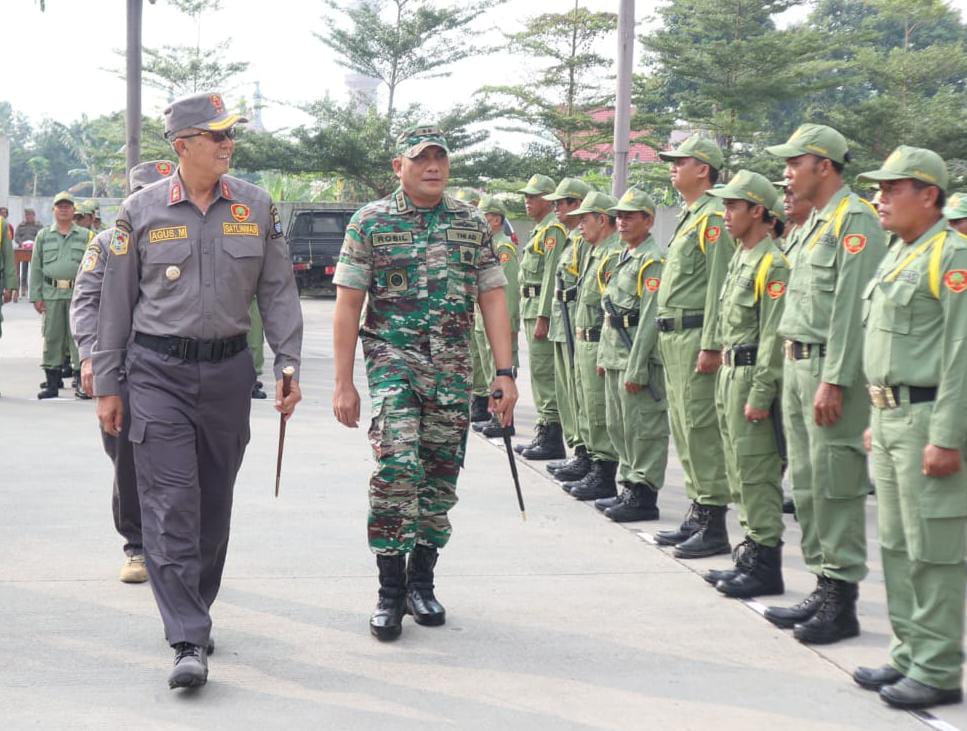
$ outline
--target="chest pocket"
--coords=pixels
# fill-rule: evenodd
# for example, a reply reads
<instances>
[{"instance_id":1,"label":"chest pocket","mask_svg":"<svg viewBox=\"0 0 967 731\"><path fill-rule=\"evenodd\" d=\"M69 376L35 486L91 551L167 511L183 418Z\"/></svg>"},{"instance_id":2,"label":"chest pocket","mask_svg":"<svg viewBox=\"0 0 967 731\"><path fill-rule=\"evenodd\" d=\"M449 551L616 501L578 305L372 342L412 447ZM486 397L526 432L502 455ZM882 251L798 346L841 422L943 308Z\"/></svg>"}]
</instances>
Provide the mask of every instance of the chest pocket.
<instances>
[{"instance_id":1,"label":"chest pocket","mask_svg":"<svg viewBox=\"0 0 967 731\"><path fill-rule=\"evenodd\" d=\"M756 326L756 303L754 290L751 277L754 273L743 270L737 279L732 282L726 294L724 304L726 308L726 321L731 328L742 329ZM749 283L748 287L742 285L746 279Z\"/></svg>"},{"instance_id":2,"label":"chest pocket","mask_svg":"<svg viewBox=\"0 0 967 731\"><path fill-rule=\"evenodd\" d=\"M186 274L186 263L191 256L192 249L190 240L181 240L157 244L149 244L145 252L142 265L144 272L142 278L150 282L154 292L162 296L184 287L183 278ZM169 267L178 267L177 276L169 276L175 272L169 271Z\"/></svg>"},{"instance_id":3,"label":"chest pocket","mask_svg":"<svg viewBox=\"0 0 967 731\"><path fill-rule=\"evenodd\" d=\"M807 254L811 283L814 289L826 292L831 292L835 290L837 278L836 261L837 247L826 245L820 240ZM825 239L830 234L823 234Z\"/></svg>"},{"instance_id":4,"label":"chest pocket","mask_svg":"<svg viewBox=\"0 0 967 731\"><path fill-rule=\"evenodd\" d=\"M916 292L916 285L910 283L898 281L886 284L881 284L881 291L883 295L883 310L876 325L881 329L900 334L908 334L911 328L912 314L912 301Z\"/></svg>"},{"instance_id":5,"label":"chest pocket","mask_svg":"<svg viewBox=\"0 0 967 731\"><path fill-rule=\"evenodd\" d=\"M43 264L47 265L56 262L59 257L60 249L58 246L45 242L42 257Z\"/></svg>"},{"instance_id":6,"label":"chest pocket","mask_svg":"<svg viewBox=\"0 0 967 731\"><path fill-rule=\"evenodd\" d=\"M447 231L448 285L448 296L456 298L468 298L476 301L477 293L477 271L483 237L481 233L473 230L465 231L451 229Z\"/></svg>"},{"instance_id":7,"label":"chest pocket","mask_svg":"<svg viewBox=\"0 0 967 731\"><path fill-rule=\"evenodd\" d=\"M862 320L865 326L868 322L870 313L873 295L879 282L879 278L875 275L867 284L862 293Z\"/></svg>"},{"instance_id":8,"label":"chest pocket","mask_svg":"<svg viewBox=\"0 0 967 731\"><path fill-rule=\"evenodd\" d=\"M639 299L637 291L637 272L640 265L636 260L629 260L614 271L608 284L607 292L614 305L621 310L637 310L639 306Z\"/></svg>"},{"instance_id":9,"label":"chest pocket","mask_svg":"<svg viewBox=\"0 0 967 731\"><path fill-rule=\"evenodd\" d=\"M261 270L263 251L263 242L261 238L251 237L223 237L220 241L220 248L222 255L216 265L217 278L216 285L221 293L240 291L246 293L249 301L254 294Z\"/></svg>"},{"instance_id":10,"label":"chest pocket","mask_svg":"<svg viewBox=\"0 0 967 731\"><path fill-rule=\"evenodd\" d=\"M673 247L678 250L673 253L671 249L669 251L669 268L676 268L681 274L691 275L697 270L697 264L696 260L698 256L703 256L698 247L697 234L693 234Z\"/></svg>"},{"instance_id":11,"label":"chest pocket","mask_svg":"<svg viewBox=\"0 0 967 731\"><path fill-rule=\"evenodd\" d=\"M83 259L87 246L86 242L75 242L77 241L71 243L71 257L72 261L79 265Z\"/></svg>"},{"instance_id":12,"label":"chest pocket","mask_svg":"<svg viewBox=\"0 0 967 731\"><path fill-rule=\"evenodd\" d=\"M373 287L370 295L379 300L393 300L403 298L414 298L418 295L421 269L421 252L419 247L410 240L380 244L379 232L372 232L373 248Z\"/></svg>"}]
</instances>

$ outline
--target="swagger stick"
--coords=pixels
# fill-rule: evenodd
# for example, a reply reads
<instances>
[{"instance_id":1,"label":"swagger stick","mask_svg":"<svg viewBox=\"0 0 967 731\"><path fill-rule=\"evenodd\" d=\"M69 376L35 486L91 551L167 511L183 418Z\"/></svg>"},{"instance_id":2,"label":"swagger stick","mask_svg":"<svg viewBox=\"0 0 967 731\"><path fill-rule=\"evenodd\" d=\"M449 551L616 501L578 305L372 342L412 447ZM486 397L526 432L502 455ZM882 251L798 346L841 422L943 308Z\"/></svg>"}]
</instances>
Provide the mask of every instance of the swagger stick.
<instances>
[{"instance_id":1,"label":"swagger stick","mask_svg":"<svg viewBox=\"0 0 967 731\"><path fill-rule=\"evenodd\" d=\"M502 433L505 449L507 453L514 482L518 502L522 520L526 521L526 514L516 463L512 446L508 427L502 426ZM499 401L503 396L503 391L497 388L491 395L494 400Z\"/></svg>"},{"instance_id":2,"label":"swagger stick","mask_svg":"<svg viewBox=\"0 0 967 731\"><path fill-rule=\"evenodd\" d=\"M279 494L280 479L284 444L286 428L286 421L285 414L280 414L280 424L275 485L275 497L277 498ZM282 390L284 398L290 394L291 390L291 383L295 370L293 366L288 366L282 369L283 381L283 385Z\"/></svg>"}]
</instances>

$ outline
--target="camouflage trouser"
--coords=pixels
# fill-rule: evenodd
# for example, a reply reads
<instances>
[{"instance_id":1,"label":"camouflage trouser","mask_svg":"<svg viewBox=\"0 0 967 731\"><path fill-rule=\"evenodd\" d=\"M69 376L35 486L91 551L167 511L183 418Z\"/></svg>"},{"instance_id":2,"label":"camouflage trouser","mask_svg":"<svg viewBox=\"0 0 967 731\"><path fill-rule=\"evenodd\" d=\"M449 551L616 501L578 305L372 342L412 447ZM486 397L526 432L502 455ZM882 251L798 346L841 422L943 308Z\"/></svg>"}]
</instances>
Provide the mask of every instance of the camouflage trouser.
<instances>
[{"instance_id":1,"label":"camouflage trouser","mask_svg":"<svg viewBox=\"0 0 967 731\"><path fill-rule=\"evenodd\" d=\"M368 530L369 548L375 553L388 555L411 552L416 542L441 548L450 540L451 528L447 513L457 503L456 486L459 471L463 464L469 419L466 403L443 405L421 398L408 387L399 391L373 395L373 416L369 437L378 464L370 480Z\"/></svg>"}]
</instances>

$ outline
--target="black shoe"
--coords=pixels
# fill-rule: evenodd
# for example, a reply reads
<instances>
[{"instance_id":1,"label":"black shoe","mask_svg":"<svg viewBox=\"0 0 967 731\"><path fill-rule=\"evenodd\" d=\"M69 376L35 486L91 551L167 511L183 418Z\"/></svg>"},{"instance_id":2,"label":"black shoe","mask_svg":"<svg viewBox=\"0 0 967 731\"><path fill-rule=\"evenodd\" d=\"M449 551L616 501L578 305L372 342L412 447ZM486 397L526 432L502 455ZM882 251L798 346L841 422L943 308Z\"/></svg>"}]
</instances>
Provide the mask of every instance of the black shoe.
<instances>
[{"instance_id":1,"label":"black shoe","mask_svg":"<svg viewBox=\"0 0 967 731\"><path fill-rule=\"evenodd\" d=\"M540 423L536 425L535 431L535 435L529 443L519 443L514 445L513 449L517 454L521 454L526 450L534 447L539 443L542 438L542 432L546 429L546 425Z\"/></svg>"},{"instance_id":2,"label":"black shoe","mask_svg":"<svg viewBox=\"0 0 967 731\"><path fill-rule=\"evenodd\" d=\"M257 381L253 386L251 393L251 398L260 400L268 398L266 394Z\"/></svg>"},{"instance_id":3,"label":"black shoe","mask_svg":"<svg viewBox=\"0 0 967 731\"><path fill-rule=\"evenodd\" d=\"M93 398L86 394L81 387L81 381L80 370L76 370L74 373L73 389L74 389L75 398L82 400L90 400Z\"/></svg>"},{"instance_id":4,"label":"black shoe","mask_svg":"<svg viewBox=\"0 0 967 731\"><path fill-rule=\"evenodd\" d=\"M380 640L386 641L398 638L402 630L402 620L404 612L405 586L405 555L377 555L380 588L378 602L370 620L370 632Z\"/></svg>"},{"instance_id":5,"label":"black shoe","mask_svg":"<svg viewBox=\"0 0 967 731\"><path fill-rule=\"evenodd\" d=\"M590 472L592 465L592 461L586 450L581 453L576 452L573 458L566 464L553 473L555 479L562 482L575 482L583 479Z\"/></svg>"},{"instance_id":6,"label":"black shoe","mask_svg":"<svg viewBox=\"0 0 967 731\"><path fill-rule=\"evenodd\" d=\"M206 650L206 655L210 657L210 656L214 654L215 650L215 642L213 636L210 635Z\"/></svg>"},{"instance_id":7,"label":"black shoe","mask_svg":"<svg viewBox=\"0 0 967 731\"><path fill-rule=\"evenodd\" d=\"M733 578L720 581L715 585L718 592L733 598L750 598L760 596L784 594L784 584L781 569L782 541L772 548L750 541L752 546L745 552L750 554L747 560L749 565L745 567Z\"/></svg>"},{"instance_id":8,"label":"black shoe","mask_svg":"<svg viewBox=\"0 0 967 731\"><path fill-rule=\"evenodd\" d=\"M61 369L56 368L54 369L45 369L46 377L46 381L43 385L43 390L39 392L37 398L41 399L57 398L59 395L59 388L62 387L61 373Z\"/></svg>"},{"instance_id":9,"label":"black shoe","mask_svg":"<svg viewBox=\"0 0 967 731\"><path fill-rule=\"evenodd\" d=\"M764 612L764 617L777 627L784 629L791 629L797 624L807 621L813 617L822 604L825 597L827 581L825 577L819 576L817 580L817 586L808 596L798 603L790 607L770 607Z\"/></svg>"},{"instance_id":10,"label":"black shoe","mask_svg":"<svg viewBox=\"0 0 967 731\"><path fill-rule=\"evenodd\" d=\"M493 420L485 422L471 422L470 426L471 430L478 433L482 432L485 426L488 426Z\"/></svg>"},{"instance_id":11,"label":"black shoe","mask_svg":"<svg viewBox=\"0 0 967 731\"><path fill-rule=\"evenodd\" d=\"M727 506L698 505L700 528L698 532L676 546L674 554L677 558L688 559L706 557L730 552L731 548L729 544L725 517L727 510Z\"/></svg>"},{"instance_id":12,"label":"black shoe","mask_svg":"<svg viewBox=\"0 0 967 731\"><path fill-rule=\"evenodd\" d=\"M62 389L65 387L62 379L59 375L60 371L61 370L57 369L58 376L57 383L57 388ZM39 388L43 389L47 389L47 383L45 379L38 384Z\"/></svg>"},{"instance_id":13,"label":"black shoe","mask_svg":"<svg viewBox=\"0 0 967 731\"><path fill-rule=\"evenodd\" d=\"M168 677L168 684L170 689L196 687L204 685L207 681L208 672L207 655L205 648L186 642L174 644L175 654L174 666Z\"/></svg>"},{"instance_id":14,"label":"black shoe","mask_svg":"<svg viewBox=\"0 0 967 731\"><path fill-rule=\"evenodd\" d=\"M630 483L626 489L629 493L627 497L623 499L617 504L605 510L605 516L615 522L624 522L657 520L659 516L659 510L657 506L657 499L658 493L649 485L645 483Z\"/></svg>"},{"instance_id":15,"label":"black shoe","mask_svg":"<svg viewBox=\"0 0 967 731\"><path fill-rule=\"evenodd\" d=\"M59 370L62 378L71 378L74 374L74 370L70 360L64 362Z\"/></svg>"},{"instance_id":16,"label":"black shoe","mask_svg":"<svg viewBox=\"0 0 967 731\"><path fill-rule=\"evenodd\" d=\"M445 609L434 597L434 569L438 556L438 548L417 544L410 555L407 567L406 596L405 604L407 613L412 615L417 624L425 626L439 626L445 624Z\"/></svg>"},{"instance_id":17,"label":"black shoe","mask_svg":"<svg viewBox=\"0 0 967 731\"><path fill-rule=\"evenodd\" d=\"M896 683L880 688L879 697L892 707L909 710L962 702L962 688L946 689L935 688L908 677L904 677Z\"/></svg>"},{"instance_id":18,"label":"black shoe","mask_svg":"<svg viewBox=\"0 0 967 731\"><path fill-rule=\"evenodd\" d=\"M898 682L905 677L902 673L891 666L885 665L879 668L861 667L857 667L852 676L855 682L862 687L868 690L877 691L886 686L894 684Z\"/></svg>"},{"instance_id":19,"label":"black shoe","mask_svg":"<svg viewBox=\"0 0 967 731\"><path fill-rule=\"evenodd\" d=\"M532 448L524 449L521 453L525 459L538 461L564 458L566 454L561 423L544 424L544 428L538 432L539 441Z\"/></svg>"},{"instance_id":20,"label":"black shoe","mask_svg":"<svg viewBox=\"0 0 967 731\"><path fill-rule=\"evenodd\" d=\"M579 444L574 449L573 455L567 459L554 460L545 465L545 469L552 475L556 475L556 472L562 468L573 464L583 457L587 456L587 448L583 445Z\"/></svg>"},{"instance_id":21,"label":"black shoe","mask_svg":"<svg viewBox=\"0 0 967 731\"><path fill-rule=\"evenodd\" d=\"M476 422L488 422L492 416L488 410L488 396L472 396L470 415L470 419L471 423Z\"/></svg>"},{"instance_id":22,"label":"black shoe","mask_svg":"<svg viewBox=\"0 0 967 731\"><path fill-rule=\"evenodd\" d=\"M782 506L782 512L785 514L795 515L795 506L793 498L784 498Z\"/></svg>"},{"instance_id":23,"label":"black shoe","mask_svg":"<svg viewBox=\"0 0 967 731\"><path fill-rule=\"evenodd\" d=\"M582 478L572 481L564 482L560 482L562 489L569 494L576 489L584 486L589 482L593 480L595 475L594 466L594 462L591 460L591 465L587 473ZM600 499L600 497L614 497L618 494L616 488L614 493L601 496L594 499Z\"/></svg>"},{"instance_id":24,"label":"black shoe","mask_svg":"<svg viewBox=\"0 0 967 731\"><path fill-rule=\"evenodd\" d=\"M679 528L671 530L662 530L657 532L655 536L656 544L664 546L671 546L676 545L688 539L702 527L698 521L698 503L693 502L686 513Z\"/></svg>"},{"instance_id":25,"label":"black shoe","mask_svg":"<svg viewBox=\"0 0 967 731\"><path fill-rule=\"evenodd\" d=\"M614 496L596 499L594 503L595 508L600 511L603 512L620 504L622 501L630 496L630 488L626 483L622 491L622 492Z\"/></svg>"},{"instance_id":26,"label":"black shoe","mask_svg":"<svg viewBox=\"0 0 967 731\"><path fill-rule=\"evenodd\" d=\"M591 469L586 477L570 489L570 495L574 498L581 501L592 500L614 496L618 493L614 477L619 463L612 461L594 460Z\"/></svg>"},{"instance_id":27,"label":"black shoe","mask_svg":"<svg viewBox=\"0 0 967 731\"><path fill-rule=\"evenodd\" d=\"M736 545L732 551L733 567L728 569L712 569L703 574L703 579L710 584L714 586L720 581L725 580L730 580L739 574L742 570L751 566L751 557L747 552L754 543L750 538L746 537L741 543Z\"/></svg>"},{"instance_id":28,"label":"black shoe","mask_svg":"<svg viewBox=\"0 0 967 731\"><path fill-rule=\"evenodd\" d=\"M808 644L828 644L859 635L860 629L856 613L856 603L858 596L858 584L834 579L827 577L826 593L822 604L810 619L794 626L794 637L801 642Z\"/></svg>"},{"instance_id":29,"label":"black shoe","mask_svg":"<svg viewBox=\"0 0 967 731\"><path fill-rule=\"evenodd\" d=\"M504 427L502 427L499 419L495 417L491 421L483 425L481 432L483 436L489 439L496 438L502 438L504 435ZM507 436L514 436L516 432L513 424L507 427Z\"/></svg>"}]
</instances>

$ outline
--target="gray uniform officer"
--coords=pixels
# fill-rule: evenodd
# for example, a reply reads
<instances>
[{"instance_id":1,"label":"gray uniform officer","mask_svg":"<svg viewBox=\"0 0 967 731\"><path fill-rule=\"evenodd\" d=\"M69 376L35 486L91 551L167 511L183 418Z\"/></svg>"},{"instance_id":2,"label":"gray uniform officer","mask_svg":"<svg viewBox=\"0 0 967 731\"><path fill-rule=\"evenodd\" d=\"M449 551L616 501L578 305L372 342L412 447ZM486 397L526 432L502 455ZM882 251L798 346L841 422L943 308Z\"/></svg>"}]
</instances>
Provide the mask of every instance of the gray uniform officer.
<instances>
[{"instance_id":1,"label":"gray uniform officer","mask_svg":"<svg viewBox=\"0 0 967 731\"><path fill-rule=\"evenodd\" d=\"M220 94L202 93L176 100L165 111L165 134L179 158L176 174L129 197L122 205L112 234L102 289L94 361L98 417L105 431L118 436L125 418L129 419L142 508L143 545L149 577L169 642L176 649L175 666L168 677L170 688L204 685L208 677L207 652L211 628L209 610L218 592L227 549L234 482L249 438L250 394L256 377L247 345L250 303L256 294L268 341L275 355L276 409L289 416L301 397L296 374L290 395L282 399L282 368L299 366L302 334L301 310L278 211L264 190L227 174L234 147L234 125L245 119L227 112ZM120 394L122 366L126 374L131 410L125 415Z\"/></svg>"}]
</instances>

